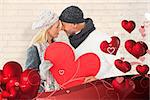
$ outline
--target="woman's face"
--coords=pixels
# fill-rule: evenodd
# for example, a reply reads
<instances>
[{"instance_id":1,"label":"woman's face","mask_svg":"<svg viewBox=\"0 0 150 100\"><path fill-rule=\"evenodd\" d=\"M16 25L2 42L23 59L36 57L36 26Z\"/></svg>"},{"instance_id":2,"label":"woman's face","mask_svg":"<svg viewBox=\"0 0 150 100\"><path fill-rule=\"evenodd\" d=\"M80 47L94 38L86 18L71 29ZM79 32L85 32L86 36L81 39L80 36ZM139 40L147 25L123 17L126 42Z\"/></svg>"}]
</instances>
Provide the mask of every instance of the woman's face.
<instances>
[{"instance_id":1,"label":"woman's face","mask_svg":"<svg viewBox=\"0 0 150 100\"><path fill-rule=\"evenodd\" d=\"M59 32L61 29L61 25L59 21L58 21L54 23L47 31L49 35L53 38L54 38L58 37L59 33Z\"/></svg>"}]
</instances>

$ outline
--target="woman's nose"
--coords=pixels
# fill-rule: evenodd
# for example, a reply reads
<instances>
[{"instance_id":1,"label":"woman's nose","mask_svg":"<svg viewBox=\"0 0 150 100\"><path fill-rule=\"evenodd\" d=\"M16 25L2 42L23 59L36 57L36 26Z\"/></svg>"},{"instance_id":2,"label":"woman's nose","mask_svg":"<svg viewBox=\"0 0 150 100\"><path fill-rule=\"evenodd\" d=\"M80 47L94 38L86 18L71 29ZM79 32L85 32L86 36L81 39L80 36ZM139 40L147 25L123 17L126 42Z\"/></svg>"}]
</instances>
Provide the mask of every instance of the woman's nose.
<instances>
[{"instance_id":1,"label":"woman's nose","mask_svg":"<svg viewBox=\"0 0 150 100\"><path fill-rule=\"evenodd\" d=\"M60 30L63 30L64 28L61 21L60 22L59 20Z\"/></svg>"}]
</instances>

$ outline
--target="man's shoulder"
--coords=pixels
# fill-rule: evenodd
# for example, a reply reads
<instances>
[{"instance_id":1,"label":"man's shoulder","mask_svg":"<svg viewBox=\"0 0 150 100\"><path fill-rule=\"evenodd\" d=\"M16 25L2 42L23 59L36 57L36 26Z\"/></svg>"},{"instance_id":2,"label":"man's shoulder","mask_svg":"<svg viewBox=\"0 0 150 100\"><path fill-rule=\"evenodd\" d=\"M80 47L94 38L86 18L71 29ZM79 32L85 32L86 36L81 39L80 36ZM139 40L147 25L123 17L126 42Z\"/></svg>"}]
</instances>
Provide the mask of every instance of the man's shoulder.
<instances>
[{"instance_id":1,"label":"man's shoulder","mask_svg":"<svg viewBox=\"0 0 150 100\"><path fill-rule=\"evenodd\" d=\"M97 30L96 30L92 32L89 37L92 38L103 40L106 40L110 38L111 37L107 34L109 33L103 33Z\"/></svg>"},{"instance_id":2,"label":"man's shoulder","mask_svg":"<svg viewBox=\"0 0 150 100\"><path fill-rule=\"evenodd\" d=\"M94 30L92 33L93 35L102 36L109 36L108 33L104 33L98 30Z\"/></svg>"}]
</instances>

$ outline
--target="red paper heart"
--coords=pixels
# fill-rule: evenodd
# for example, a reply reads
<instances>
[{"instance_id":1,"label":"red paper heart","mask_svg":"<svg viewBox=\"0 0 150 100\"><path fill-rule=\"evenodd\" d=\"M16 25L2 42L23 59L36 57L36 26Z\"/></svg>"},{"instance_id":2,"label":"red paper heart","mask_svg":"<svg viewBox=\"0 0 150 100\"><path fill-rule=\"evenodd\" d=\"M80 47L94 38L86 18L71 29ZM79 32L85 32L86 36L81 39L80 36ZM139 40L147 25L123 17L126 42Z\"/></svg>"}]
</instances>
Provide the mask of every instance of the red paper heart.
<instances>
[{"instance_id":1,"label":"red paper heart","mask_svg":"<svg viewBox=\"0 0 150 100\"><path fill-rule=\"evenodd\" d=\"M110 54L116 55L117 52L120 45L120 39L118 37L114 36L110 38L112 39L110 43L106 42L108 41L103 41L100 45L100 49L104 52Z\"/></svg>"},{"instance_id":2,"label":"red paper heart","mask_svg":"<svg viewBox=\"0 0 150 100\"><path fill-rule=\"evenodd\" d=\"M130 33L135 29L136 25L134 21L131 21L123 20L121 24L122 26L126 31Z\"/></svg>"},{"instance_id":3,"label":"red paper heart","mask_svg":"<svg viewBox=\"0 0 150 100\"><path fill-rule=\"evenodd\" d=\"M125 43L125 47L128 52L138 59L140 57L146 54L148 49L148 46L143 42L142 41L136 42L133 40L127 40Z\"/></svg>"},{"instance_id":4,"label":"red paper heart","mask_svg":"<svg viewBox=\"0 0 150 100\"><path fill-rule=\"evenodd\" d=\"M116 59L114 63L116 67L117 68L121 71L125 73L131 70L131 66L129 62L120 60L121 59L117 59L117 61Z\"/></svg>"},{"instance_id":5,"label":"red paper heart","mask_svg":"<svg viewBox=\"0 0 150 100\"><path fill-rule=\"evenodd\" d=\"M100 68L100 60L98 56L96 54L92 53L87 53L81 56L76 60L75 61L75 56L73 51L70 46L62 42L54 42L56 43L52 43L46 50L45 54L45 58L46 60L50 60L53 64L53 66L50 70L52 74L57 81L63 88L67 88L78 85L83 83L84 79L84 77L89 76L95 76L98 72Z\"/></svg>"},{"instance_id":6,"label":"red paper heart","mask_svg":"<svg viewBox=\"0 0 150 100\"><path fill-rule=\"evenodd\" d=\"M149 66L147 65L142 65L144 66L138 65L137 65L136 69L139 74L143 75L147 74L149 70Z\"/></svg>"}]
</instances>

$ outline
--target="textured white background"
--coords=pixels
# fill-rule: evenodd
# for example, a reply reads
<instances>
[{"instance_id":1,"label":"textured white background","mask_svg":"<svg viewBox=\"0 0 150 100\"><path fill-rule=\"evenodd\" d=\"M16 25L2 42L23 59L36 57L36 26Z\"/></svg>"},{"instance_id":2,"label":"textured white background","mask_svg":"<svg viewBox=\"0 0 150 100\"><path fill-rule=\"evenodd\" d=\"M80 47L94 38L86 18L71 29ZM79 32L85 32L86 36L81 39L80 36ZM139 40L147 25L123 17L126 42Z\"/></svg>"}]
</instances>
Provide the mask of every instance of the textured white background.
<instances>
[{"instance_id":1,"label":"textured white background","mask_svg":"<svg viewBox=\"0 0 150 100\"><path fill-rule=\"evenodd\" d=\"M31 40L33 36L36 32L31 30L31 25L34 20L41 11L42 10L46 9L50 9L57 13L59 15L62 10L66 7L72 5L78 5L84 12L85 17L90 17L93 19L96 26L99 31L103 33L109 33L111 36L115 32L119 33L119 37L121 38L121 48L120 52L122 52L126 58L130 60L134 60L139 61L134 58L134 57L127 53L125 49L123 48L124 42L125 40L130 38L132 39L141 40L141 37L139 32L138 29L145 19L144 17L144 13L146 12L150 12L150 0L0 0L0 68L2 68L4 64L8 61L13 60L18 62L23 66L24 66L26 58L26 51ZM133 34L128 34L121 26L121 24L120 24L123 19L132 20L136 21L136 29L131 33ZM145 41L149 47L150 49L150 39L148 39L149 33L147 33L146 39ZM144 63L150 63L148 62L150 58L148 54L146 54L146 59Z\"/></svg>"}]
</instances>

